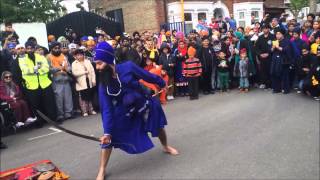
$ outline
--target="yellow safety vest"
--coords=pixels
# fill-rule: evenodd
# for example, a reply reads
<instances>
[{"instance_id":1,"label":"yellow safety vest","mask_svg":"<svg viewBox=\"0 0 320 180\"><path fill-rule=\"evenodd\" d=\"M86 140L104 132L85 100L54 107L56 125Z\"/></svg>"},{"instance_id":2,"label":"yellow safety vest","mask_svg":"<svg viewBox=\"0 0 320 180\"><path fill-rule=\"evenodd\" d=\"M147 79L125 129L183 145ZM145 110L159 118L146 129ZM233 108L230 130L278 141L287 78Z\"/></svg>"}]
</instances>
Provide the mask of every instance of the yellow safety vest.
<instances>
[{"instance_id":1,"label":"yellow safety vest","mask_svg":"<svg viewBox=\"0 0 320 180\"><path fill-rule=\"evenodd\" d=\"M21 70L22 74L22 77L25 81L25 87L30 90L35 90L39 88L39 84L42 89L44 89L51 85L51 81L48 76L49 70L49 65L47 60L45 57L35 53L35 64L27 55L23 58L19 58L19 66ZM36 74L34 68L36 65L37 65L41 68L39 68L37 73Z\"/></svg>"}]
</instances>

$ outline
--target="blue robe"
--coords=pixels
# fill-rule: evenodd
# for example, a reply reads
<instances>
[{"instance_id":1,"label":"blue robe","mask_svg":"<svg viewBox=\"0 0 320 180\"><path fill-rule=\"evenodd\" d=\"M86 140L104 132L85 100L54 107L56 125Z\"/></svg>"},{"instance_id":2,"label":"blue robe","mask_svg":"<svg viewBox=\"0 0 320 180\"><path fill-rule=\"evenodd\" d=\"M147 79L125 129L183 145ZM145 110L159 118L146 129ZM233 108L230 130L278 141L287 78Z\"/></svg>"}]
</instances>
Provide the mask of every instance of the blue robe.
<instances>
[{"instance_id":1,"label":"blue robe","mask_svg":"<svg viewBox=\"0 0 320 180\"><path fill-rule=\"evenodd\" d=\"M147 93L139 82L140 79L150 83L156 84L161 87L165 87L165 82L158 76L150 73L139 67L130 61L115 66L115 69L118 74L120 81L122 85L121 92L118 96L111 96L109 94L118 92L117 87L118 81L115 79L108 85L109 95L107 92L107 88L103 84L99 84L99 96L104 134L110 134L112 142L111 145L115 148L119 148L130 154L135 154L142 153L150 149L154 146L148 134L149 131L153 137L159 136L159 129L164 127L167 123L167 121L159 100ZM144 116L148 113L137 113L133 116L128 117L126 114L128 110L125 104L124 97L128 97L137 98L134 100L140 104L145 104L149 112L149 117ZM102 148L107 148L106 146L102 145ZM140 96L136 96L136 94L140 94Z\"/></svg>"}]
</instances>

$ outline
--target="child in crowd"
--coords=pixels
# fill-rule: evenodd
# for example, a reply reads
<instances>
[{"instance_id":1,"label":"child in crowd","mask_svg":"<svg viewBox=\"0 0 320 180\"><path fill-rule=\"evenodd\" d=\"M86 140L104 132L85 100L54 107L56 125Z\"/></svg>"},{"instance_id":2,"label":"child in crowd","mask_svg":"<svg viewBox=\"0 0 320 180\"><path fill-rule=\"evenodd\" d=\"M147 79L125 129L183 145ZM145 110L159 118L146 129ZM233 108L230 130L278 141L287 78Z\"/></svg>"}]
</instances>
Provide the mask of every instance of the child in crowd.
<instances>
[{"instance_id":1,"label":"child in crowd","mask_svg":"<svg viewBox=\"0 0 320 180\"><path fill-rule=\"evenodd\" d=\"M225 91L229 91L229 63L227 59L226 58L225 59L226 55L223 51L220 50L217 54L218 54L218 67L217 65L218 78L221 92Z\"/></svg>"},{"instance_id":2,"label":"child in crowd","mask_svg":"<svg viewBox=\"0 0 320 180\"><path fill-rule=\"evenodd\" d=\"M166 71L164 70L162 70L162 66L156 65L151 59L147 57L146 61L146 65L144 69L148 71L153 74L160 76L166 83L167 86L168 84L168 80L169 78ZM139 82L154 93L155 94L157 94L161 89L156 85L151 83L145 82L147 81L140 80ZM165 91L163 91L159 93L159 99L162 105L167 103L166 98L167 92Z\"/></svg>"},{"instance_id":3,"label":"child in crowd","mask_svg":"<svg viewBox=\"0 0 320 180\"><path fill-rule=\"evenodd\" d=\"M82 116L86 117L90 114L95 116L96 113L93 108L92 101L93 103L93 89L96 85L96 76L94 70L94 68L89 60L84 58L86 57L84 56L85 52L83 50L79 49L75 51L74 55L76 60L72 63L72 73L75 78L75 87L77 92L79 96L79 103L82 114Z\"/></svg>"},{"instance_id":4,"label":"child in crowd","mask_svg":"<svg viewBox=\"0 0 320 180\"><path fill-rule=\"evenodd\" d=\"M170 46L166 43L163 43L161 46L161 53L159 59L159 65L162 65L162 71L168 75L168 86L172 85L170 86L172 87L168 89L167 94L167 98L168 100L172 100L174 99L173 94L174 90L173 85L174 87L174 75L175 59L171 52Z\"/></svg>"},{"instance_id":5,"label":"child in crowd","mask_svg":"<svg viewBox=\"0 0 320 180\"><path fill-rule=\"evenodd\" d=\"M185 40L179 40L177 49L173 52L176 61L175 72L175 77L176 95L179 96L184 96L188 95L188 83L186 79L183 75L183 65L185 61L188 57L187 56L187 44L183 41ZM179 35L180 37L180 34L177 33L177 37Z\"/></svg>"},{"instance_id":6,"label":"child in crowd","mask_svg":"<svg viewBox=\"0 0 320 180\"><path fill-rule=\"evenodd\" d=\"M234 67L234 76L239 77L239 86L240 92L248 92L249 88L249 63L250 65L249 60L247 56L247 52L245 48L244 48L240 50L240 61L237 62Z\"/></svg>"},{"instance_id":7,"label":"child in crowd","mask_svg":"<svg viewBox=\"0 0 320 180\"><path fill-rule=\"evenodd\" d=\"M43 47L39 46L36 46L36 51L34 52L43 56L45 55L45 51L44 51Z\"/></svg>"},{"instance_id":8,"label":"child in crowd","mask_svg":"<svg viewBox=\"0 0 320 180\"><path fill-rule=\"evenodd\" d=\"M157 39L157 49L160 49L162 44L162 43L167 41L166 33L165 29L161 29L160 34Z\"/></svg>"},{"instance_id":9,"label":"child in crowd","mask_svg":"<svg viewBox=\"0 0 320 180\"><path fill-rule=\"evenodd\" d=\"M183 75L187 78L188 82L189 92L190 96L190 100L194 100L199 98L198 93L199 95L199 77L201 76L202 70L201 63L199 59L197 58L195 58L196 53L196 49L191 46L188 49L188 59L186 59L186 60L183 67Z\"/></svg>"}]
</instances>

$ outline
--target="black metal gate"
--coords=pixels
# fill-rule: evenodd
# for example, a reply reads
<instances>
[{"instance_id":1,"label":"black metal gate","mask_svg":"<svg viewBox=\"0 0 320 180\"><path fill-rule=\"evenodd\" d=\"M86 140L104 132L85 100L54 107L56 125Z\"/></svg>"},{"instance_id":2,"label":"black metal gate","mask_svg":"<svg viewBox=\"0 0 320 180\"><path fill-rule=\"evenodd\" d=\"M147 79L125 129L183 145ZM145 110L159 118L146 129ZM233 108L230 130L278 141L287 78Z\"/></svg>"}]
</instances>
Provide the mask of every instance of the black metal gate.
<instances>
[{"instance_id":1,"label":"black metal gate","mask_svg":"<svg viewBox=\"0 0 320 180\"><path fill-rule=\"evenodd\" d=\"M109 35L113 37L122 33L121 28L121 24L117 22L110 20L91 12L82 11L78 11L78 12L71 13L64 16L54 21L49 23L46 25L47 29L47 33L50 34L54 35L57 37L62 36L66 36L65 32L66 28L70 28L80 36L87 35L96 36L95 31L97 26L98 27L102 29Z\"/></svg>"}]
</instances>

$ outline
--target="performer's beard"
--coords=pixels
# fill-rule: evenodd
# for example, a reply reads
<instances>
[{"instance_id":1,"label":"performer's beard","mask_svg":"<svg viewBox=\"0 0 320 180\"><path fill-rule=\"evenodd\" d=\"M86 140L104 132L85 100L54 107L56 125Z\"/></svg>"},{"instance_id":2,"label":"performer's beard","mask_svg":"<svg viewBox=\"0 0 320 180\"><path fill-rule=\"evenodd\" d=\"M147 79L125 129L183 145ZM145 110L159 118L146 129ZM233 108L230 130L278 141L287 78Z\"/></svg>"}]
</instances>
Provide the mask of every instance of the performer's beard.
<instances>
[{"instance_id":1,"label":"performer's beard","mask_svg":"<svg viewBox=\"0 0 320 180\"><path fill-rule=\"evenodd\" d=\"M61 51L52 51L52 53L51 51L52 55L56 56L57 57L61 55Z\"/></svg>"},{"instance_id":2,"label":"performer's beard","mask_svg":"<svg viewBox=\"0 0 320 180\"><path fill-rule=\"evenodd\" d=\"M111 81L112 77L113 70L112 69L108 64L103 70L99 72L99 78L102 84L105 86L109 85Z\"/></svg>"}]
</instances>

